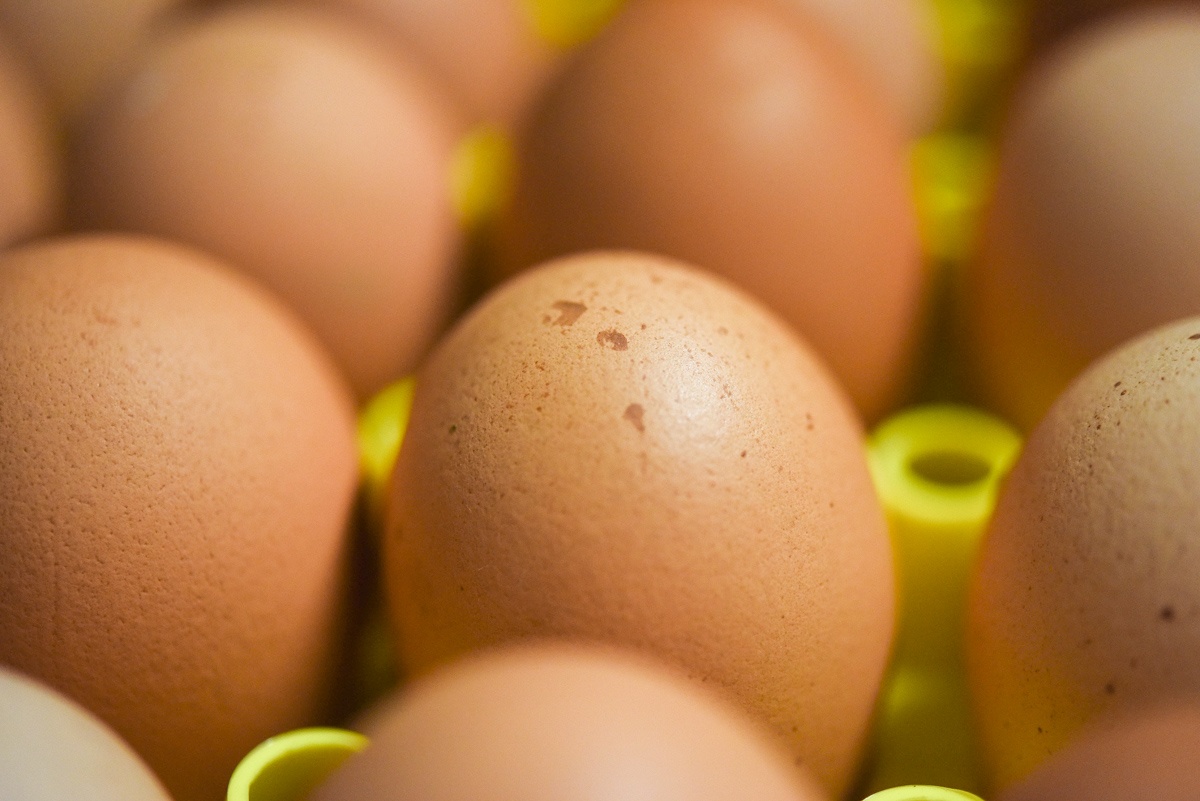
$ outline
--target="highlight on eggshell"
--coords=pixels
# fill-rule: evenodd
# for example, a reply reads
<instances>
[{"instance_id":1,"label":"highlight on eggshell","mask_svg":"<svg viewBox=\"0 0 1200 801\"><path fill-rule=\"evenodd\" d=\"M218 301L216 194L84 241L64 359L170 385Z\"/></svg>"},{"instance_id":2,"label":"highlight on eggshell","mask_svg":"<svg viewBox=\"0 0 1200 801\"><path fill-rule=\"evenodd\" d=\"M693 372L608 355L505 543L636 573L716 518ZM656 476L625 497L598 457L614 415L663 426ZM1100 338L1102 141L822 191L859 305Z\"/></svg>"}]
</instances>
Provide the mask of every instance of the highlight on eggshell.
<instances>
[{"instance_id":1,"label":"highlight on eggshell","mask_svg":"<svg viewBox=\"0 0 1200 801\"><path fill-rule=\"evenodd\" d=\"M875 484L889 521L897 563L900 622L889 676L884 685L865 782L869 790L916 783L942 785L969 790L981 789L982 779L966 680L962 635L968 580L979 542L992 513L999 487L1018 455L1021 438L1010 425L979 410L959 405L933 404L902 411L877 427L870 437L868 455Z\"/></svg>"},{"instance_id":2,"label":"highlight on eggshell","mask_svg":"<svg viewBox=\"0 0 1200 801\"><path fill-rule=\"evenodd\" d=\"M988 785L1001 793L1074 741L1090 723L1117 711L1133 711L1200 691L1200 551L1194 546L1200 503L1200 316L1162 326L1129 342L1092 364L1060 397L1031 434L1002 489L972 574L965 639L969 680Z\"/></svg>"},{"instance_id":3,"label":"highlight on eggshell","mask_svg":"<svg viewBox=\"0 0 1200 801\"><path fill-rule=\"evenodd\" d=\"M369 743L366 737L350 730L327 727L315 727L286 732L264 741L242 759L231 775L225 801L303 801L348 759L363 750Z\"/></svg>"},{"instance_id":4,"label":"highlight on eggshell","mask_svg":"<svg viewBox=\"0 0 1200 801\"><path fill-rule=\"evenodd\" d=\"M75 702L46 685L0 665L0 798L15 801L62 801L66 799L87 799L91 801L170 801L165 789L142 759L104 722Z\"/></svg>"}]
</instances>

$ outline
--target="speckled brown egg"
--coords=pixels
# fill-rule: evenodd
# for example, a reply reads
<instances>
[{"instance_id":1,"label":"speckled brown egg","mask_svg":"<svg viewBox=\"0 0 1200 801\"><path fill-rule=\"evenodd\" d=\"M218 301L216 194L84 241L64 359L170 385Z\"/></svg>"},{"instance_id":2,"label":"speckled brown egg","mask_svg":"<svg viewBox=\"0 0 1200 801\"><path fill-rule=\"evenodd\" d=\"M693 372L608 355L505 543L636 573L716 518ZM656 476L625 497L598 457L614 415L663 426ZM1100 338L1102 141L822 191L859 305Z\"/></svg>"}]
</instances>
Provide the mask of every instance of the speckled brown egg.
<instances>
[{"instance_id":1,"label":"speckled brown egg","mask_svg":"<svg viewBox=\"0 0 1200 801\"><path fill-rule=\"evenodd\" d=\"M61 203L60 166L55 131L42 96L23 62L0 37L0 250L24 238L43 233L57 221Z\"/></svg>"},{"instance_id":2,"label":"speckled brown egg","mask_svg":"<svg viewBox=\"0 0 1200 801\"><path fill-rule=\"evenodd\" d=\"M832 795L841 795L853 775L893 632L893 580L888 533L867 472L862 431L851 406L820 361L781 321L728 284L674 261L632 253L592 253L552 262L515 279L486 298L443 341L419 376L412 414L394 476L384 555L390 606L405 665L420 673L475 648L523 638L553 636L611 642L658 654L774 725L794 759L810 767Z\"/></svg>"},{"instance_id":3,"label":"speckled brown egg","mask_svg":"<svg viewBox=\"0 0 1200 801\"><path fill-rule=\"evenodd\" d=\"M1106 356L1075 381L1034 431L1001 492L995 516L986 535L970 593L967 655L986 768L997 789L1008 786L1060 749L1101 713L1138 707L1200 688L1200 470L1200 320L1194 317L1155 330Z\"/></svg>"},{"instance_id":4,"label":"speckled brown egg","mask_svg":"<svg viewBox=\"0 0 1200 801\"><path fill-rule=\"evenodd\" d=\"M999 801L1192 801L1200 784L1200 702L1193 699L1104 721L1088 729L1079 739L1048 761L1030 776L1001 795Z\"/></svg>"},{"instance_id":5,"label":"speckled brown egg","mask_svg":"<svg viewBox=\"0 0 1200 801\"><path fill-rule=\"evenodd\" d=\"M826 359L863 415L874 419L893 406L907 386L924 285L902 127L850 57L808 16L751 0L661 0L632 4L575 58L540 100L517 144L517 167L512 201L499 226L502 272L510 274L544 260L591 248L629 248L667 254L724 276L770 305Z\"/></svg>"},{"instance_id":6,"label":"speckled brown egg","mask_svg":"<svg viewBox=\"0 0 1200 801\"><path fill-rule=\"evenodd\" d=\"M356 468L351 397L328 358L298 321L255 285L205 256L157 241L113 236L48 240L0 257L0 480L0 661L54 686L105 720L144 757L178 801L218 800L234 766L254 745L272 734L318 721L326 711L341 641L347 522L355 491Z\"/></svg>"},{"instance_id":7,"label":"speckled brown egg","mask_svg":"<svg viewBox=\"0 0 1200 801\"><path fill-rule=\"evenodd\" d=\"M169 801L166 792L143 761L105 724L80 706L45 686L11 670L0 668L0 798L16 801L61 801L74 798L96 801Z\"/></svg>"},{"instance_id":8,"label":"speckled brown egg","mask_svg":"<svg viewBox=\"0 0 1200 801\"><path fill-rule=\"evenodd\" d=\"M1024 429L1032 428L1067 384L1093 360L1123 342L1157 326L1200 311L1200 218L1193 212L1200 189L1200 153L1195 146L1195 120L1200 113L1200 7L1179 7L1124 14L1078 36L1028 74L1014 101L1003 135L994 195L986 212L978 258L966 275L964 315L979 397Z\"/></svg>"},{"instance_id":9,"label":"speckled brown egg","mask_svg":"<svg viewBox=\"0 0 1200 801\"><path fill-rule=\"evenodd\" d=\"M307 321L331 352L361 399L414 368L444 324L455 299L460 232L452 204L450 164L461 125L456 110L418 66L391 53L340 17L302 9L249 5L231 6L172 27L138 58L130 73L100 100L74 146L73 214L80 227L132 230L178 239L218 255L271 287Z\"/></svg>"}]
</instances>

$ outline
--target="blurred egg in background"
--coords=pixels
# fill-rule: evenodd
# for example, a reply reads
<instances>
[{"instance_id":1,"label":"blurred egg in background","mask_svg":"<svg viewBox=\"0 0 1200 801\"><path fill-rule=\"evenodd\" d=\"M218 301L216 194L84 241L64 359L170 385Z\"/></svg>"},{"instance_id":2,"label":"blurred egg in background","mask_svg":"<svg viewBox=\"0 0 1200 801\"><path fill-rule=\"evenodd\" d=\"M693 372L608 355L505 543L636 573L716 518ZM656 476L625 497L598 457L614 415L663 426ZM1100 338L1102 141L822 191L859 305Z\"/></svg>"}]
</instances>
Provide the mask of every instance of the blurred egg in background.
<instances>
[{"instance_id":1,"label":"blurred egg in background","mask_svg":"<svg viewBox=\"0 0 1200 801\"><path fill-rule=\"evenodd\" d=\"M0 25L0 248L4 248L20 240L44 233L58 223L61 210L62 170L57 128L54 124L41 89L34 81L24 61L4 38L5 29Z\"/></svg>"},{"instance_id":2,"label":"blurred egg in background","mask_svg":"<svg viewBox=\"0 0 1200 801\"><path fill-rule=\"evenodd\" d=\"M1026 430L1034 426L1068 382L1094 359L1125 340L1161 324L1200 312L1200 218L1194 213L1200 192L1200 124L1200 9L1180 7L1125 14L1083 32L1048 55L1025 76L1002 131L994 194L985 212L978 255L966 274L962 304L974 383L979 398Z\"/></svg>"},{"instance_id":3,"label":"blurred egg in background","mask_svg":"<svg viewBox=\"0 0 1200 801\"><path fill-rule=\"evenodd\" d=\"M455 145L466 130L455 107L417 63L385 51L371 36L339 17L309 9L237 4L181 21L160 36L94 109L72 151L74 224L86 229L131 230L169 237L206 249L267 284L301 315L329 348L360 400L415 367L457 303L462 229L455 216L451 170Z\"/></svg>"},{"instance_id":4,"label":"blurred egg in background","mask_svg":"<svg viewBox=\"0 0 1200 801\"><path fill-rule=\"evenodd\" d=\"M680 258L735 282L768 304L808 340L833 369L863 415L873 420L894 406L907 388L925 289L902 125L853 63L817 23L773 5L735 0L663 0L633 4L583 48L542 98L516 145L517 172L511 205L499 224L500 273L507 276L548 258L591 248L633 248Z\"/></svg>"},{"instance_id":5,"label":"blurred egg in background","mask_svg":"<svg viewBox=\"0 0 1200 801\"><path fill-rule=\"evenodd\" d=\"M417 682L384 704L375 717L368 748L350 758L311 797L313 801L388 801L399 798L444 801L484 797L547 801L569 798L599 801L651 798L661 801L702 801L748 797L769 801L822 801L825 797L804 767L795 767L769 734L717 696L652 661L611 650L554 644L542 644L502 649L468 658Z\"/></svg>"}]
</instances>

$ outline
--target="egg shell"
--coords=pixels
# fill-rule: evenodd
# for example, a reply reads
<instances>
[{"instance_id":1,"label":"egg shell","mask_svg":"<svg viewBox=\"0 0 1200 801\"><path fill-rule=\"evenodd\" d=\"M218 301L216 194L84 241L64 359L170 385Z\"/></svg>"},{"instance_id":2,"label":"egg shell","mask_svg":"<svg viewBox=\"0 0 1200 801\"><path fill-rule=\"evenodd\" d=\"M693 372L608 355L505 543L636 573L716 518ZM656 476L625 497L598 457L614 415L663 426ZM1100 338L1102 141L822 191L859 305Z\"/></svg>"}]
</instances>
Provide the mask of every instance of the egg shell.
<instances>
[{"instance_id":1,"label":"egg shell","mask_svg":"<svg viewBox=\"0 0 1200 801\"><path fill-rule=\"evenodd\" d=\"M1066 745L1087 723L1112 710L1137 707L1200 689L1200 551L1196 539L1196 522L1200 517L1200 332L1200 319L1195 317L1155 330L1106 356L1075 381L1030 436L999 497L997 509L984 540L971 588L968 612L967 658L985 765L993 785L1002 790Z\"/></svg>"},{"instance_id":2,"label":"egg shell","mask_svg":"<svg viewBox=\"0 0 1200 801\"><path fill-rule=\"evenodd\" d=\"M4 39L0 37L0 250L20 240L46 231L58 222L62 201L61 166L55 140L57 133L49 116L45 100L23 61ZM6 32L0 24L0 34Z\"/></svg>"},{"instance_id":3,"label":"egg shell","mask_svg":"<svg viewBox=\"0 0 1200 801\"><path fill-rule=\"evenodd\" d=\"M45 686L11 670L0 668L0 797L17 801L60 801L72 798L85 798L91 801L170 801L159 781L132 749L110 728L82 707Z\"/></svg>"},{"instance_id":4,"label":"egg shell","mask_svg":"<svg viewBox=\"0 0 1200 801\"><path fill-rule=\"evenodd\" d=\"M403 662L419 673L477 647L528 637L560 636L621 644L657 654L738 701L774 726L795 758L807 764L834 796L844 791L854 771L890 645L894 623L893 573L887 528L867 471L861 427L845 397L814 354L777 318L728 284L671 260L634 253L593 253L560 260L523 275L491 294L443 340L419 376L411 416L394 475L384 550L387 590Z\"/></svg>"},{"instance_id":5,"label":"egg shell","mask_svg":"<svg viewBox=\"0 0 1200 801\"><path fill-rule=\"evenodd\" d=\"M143 45L163 18L186 4L188 0L9 0L0 0L0 29L10 35L33 67L57 116L65 123L73 122L120 71L126 59Z\"/></svg>"},{"instance_id":6,"label":"egg shell","mask_svg":"<svg viewBox=\"0 0 1200 801\"><path fill-rule=\"evenodd\" d=\"M930 0L774 0L822 22L858 63L865 74L884 94L893 112L912 136L930 132L937 122L942 103L946 77L936 46L937 23Z\"/></svg>"},{"instance_id":7,"label":"egg shell","mask_svg":"<svg viewBox=\"0 0 1200 801\"><path fill-rule=\"evenodd\" d=\"M228 7L182 23L166 31L101 102L83 128L73 150L73 215L79 227L135 230L176 239L215 253L273 288L314 328L362 399L415 367L441 328L456 299L460 235L450 195L451 159L462 125L456 110L417 64L386 52L376 41L338 17L308 9L248 5Z\"/></svg>"},{"instance_id":8,"label":"egg shell","mask_svg":"<svg viewBox=\"0 0 1200 801\"><path fill-rule=\"evenodd\" d=\"M0 260L0 376L0 532L0 661L46 682L89 708L117 730L151 765L178 801L211 801L222 796L224 784L241 756L266 736L313 722L326 713L342 642L347 527L357 479L351 399L330 362L301 324L256 286L205 256L161 242L116 236L65 238L11 251Z\"/></svg>"},{"instance_id":9,"label":"egg shell","mask_svg":"<svg viewBox=\"0 0 1200 801\"><path fill-rule=\"evenodd\" d=\"M1107 720L1090 728L1078 739L1027 778L1000 796L999 801L1189 801L1195 798L1200 781L1200 704L1192 700Z\"/></svg>"},{"instance_id":10,"label":"egg shell","mask_svg":"<svg viewBox=\"0 0 1200 801\"><path fill-rule=\"evenodd\" d=\"M630 248L667 254L723 275L775 309L828 361L863 414L874 419L894 405L908 378L925 279L921 264L901 127L849 59L814 21L766 4L733 0L663 0L632 4L578 55L546 92L517 142L517 167L512 203L500 223L500 273L509 274L549 258L591 248Z\"/></svg>"},{"instance_id":11,"label":"egg shell","mask_svg":"<svg viewBox=\"0 0 1200 801\"><path fill-rule=\"evenodd\" d=\"M539 37L531 9L534 3L524 0L329 0L319 0L325 5L355 12L379 27L399 50L417 55L464 105L474 118L511 125L518 121L562 57L561 51Z\"/></svg>"},{"instance_id":12,"label":"egg shell","mask_svg":"<svg viewBox=\"0 0 1200 801\"><path fill-rule=\"evenodd\" d=\"M550 644L506 649L465 660L427 678L384 706L366 750L351 758L312 797L314 801L380 801L399 798L438 801L479 798L555 801L568 798L596 801L651 797L660 801L709 801L750 798L774 801L821 801L823 795L806 771L795 769L770 736L725 702L653 662L614 652Z\"/></svg>"},{"instance_id":13,"label":"egg shell","mask_svg":"<svg viewBox=\"0 0 1200 801\"><path fill-rule=\"evenodd\" d=\"M968 272L963 299L975 380L980 398L1024 429L1032 428L1074 376L1095 359L1130 338L1164 323L1200 312L1200 220L1193 212L1200 185L1200 152L1195 148L1194 121L1200 112L1200 9L1179 7L1124 14L1076 38L1028 75L1014 103L1003 134L994 194L985 215L979 257Z\"/></svg>"}]
</instances>

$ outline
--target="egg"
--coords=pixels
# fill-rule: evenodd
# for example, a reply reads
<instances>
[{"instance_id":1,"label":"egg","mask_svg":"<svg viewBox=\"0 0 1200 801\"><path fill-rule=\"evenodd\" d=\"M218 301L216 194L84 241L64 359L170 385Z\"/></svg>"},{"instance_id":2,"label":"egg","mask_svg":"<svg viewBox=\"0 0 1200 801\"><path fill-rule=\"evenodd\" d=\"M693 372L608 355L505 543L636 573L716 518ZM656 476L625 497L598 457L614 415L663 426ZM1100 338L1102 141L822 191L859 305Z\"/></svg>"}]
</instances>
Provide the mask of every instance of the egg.
<instances>
[{"instance_id":1,"label":"egg","mask_svg":"<svg viewBox=\"0 0 1200 801\"><path fill-rule=\"evenodd\" d=\"M101 92L105 83L117 75L130 55L144 44L161 21L186 4L186 0L0 0L0 29L10 35L30 61L47 92L54 112L66 122L73 121Z\"/></svg>"},{"instance_id":2,"label":"egg","mask_svg":"<svg viewBox=\"0 0 1200 801\"><path fill-rule=\"evenodd\" d=\"M914 136L930 132L938 121L946 77L936 46L937 23L930 0L853 0L773 0L820 21L856 61L885 96L894 113L903 123L907 131Z\"/></svg>"},{"instance_id":3,"label":"egg","mask_svg":"<svg viewBox=\"0 0 1200 801\"><path fill-rule=\"evenodd\" d=\"M17 801L60 801L71 798L86 798L90 801L171 801L160 783L133 750L106 725L77 704L41 684L10 670L0 667L0 797Z\"/></svg>"},{"instance_id":4,"label":"egg","mask_svg":"<svg viewBox=\"0 0 1200 801\"><path fill-rule=\"evenodd\" d=\"M633 4L582 50L540 101L516 146L517 166L512 202L499 223L500 272L508 275L542 260L589 248L635 248L679 258L729 278L774 308L825 357L863 414L873 419L892 407L906 388L925 286L901 128L882 100L860 77L857 67L806 17L761 4L736 0L666 0Z\"/></svg>"},{"instance_id":5,"label":"egg","mask_svg":"<svg viewBox=\"0 0 1200 801\"><path fill-rule=\"evenodd\" d=\"M1193 700L1120 717L1091 728L1077 740L1030 776L1000 796L999 801L1188 801L1193 798L1200 781L1200 705Z\"/></svg>"},{"instance_id":6,"label":"egg","mask_svg":"<svg viewBox=\"0 0 1200 801\"><path fill-rule=\"evenodd\" d=\"M44 232L56 223L61 204L60 159L55 144L55 132L43 98L23 62L4 40L0 38L0 250L18 241Z\"/></svg>"},{"instance_id":7,"label":"egg","mask_svg":"<svg viewBox=\"0 0 1200 801\"><path fill-rule=\"evenodd\" d=\"M654 799L668 801L751 798L767 801L820 801L824 796L805 771L795 769L767 735L722 701L654 663L615 652L567 647L556 644L502 650L457 664L424 680L390 703L372 732L370 746L350 759L310 797L315 801L385 801L398 798L444 801L477 798L521 799L525 801Z\"/></svg>"},{"instance_id":8,"label":"egg","mask_svg":"<svg viewBox=\"0 0 1200 801\"><path fill-rule=\"evenodd\" d=\"M813 352L766 309L725 283L674 261L644 254L600 252L565 258L524 274L491 294L453 329L418 375L411 414L393 477L383 549L387 595L403 663L418 674L476 648L524 638L553 636L613 643L656 654L731 697L775 727L794 758L809 766L831 795L841 796L854 772L894 632L894 584L887 526L867 472L862 429L846 398Z\"/></svg>"},{"instance_id":9,"label":"egg","mask_svg":"<svg viewBox=\"0 0 1200 801\"><path fill-rule=\"evenodd\" d=\"M1200 550L1194 541L1200 510L1200 317L1192 317L1155 330L1106 355L1073 383L1031 434L1002 491L973 576L968 610L967 663L986 769L997 789L1006 788L1070 742L1092 720L1113 710L1134 708L1200 689Z\"/></svg>"},{"instance_id":10,"label":"egg","mask_svg":"<svg viewBox=\"0 0 1200 801\"><path fill-rule=\"evenodd\" d=\"M134 230L176 239L208 250L267 284L300 313L334 355L361 400L414 367L439 332L456 301L461 235L450 193L452 157L462 126L456 110L418 66L387 54L376 42L340 19L311 10L249 5L219 10L167 31L100 103L83 127L74 150L74 219L83 228Z\"/></svg>"},{"instance_id":11,"label":"egg","mask_svg":"<svg viewBox=\"0 0 1200 801\"><path fill-rule=\"evenodd\" d=\"M590 35L622 4L620 0L437 0L318 0L326 5L356 12L365 20L374 23L397 47L419 56L467 107L474 118L511 127L518 124L541 88L561 63L567 50Z\"/></svg>"},{"instance_id":12,"label":"egg","mask_svg":"<svg viewBox=\"0 0 1200 801\"><path fill-rule=\"evenodd\" d=\"M1200 184L1200 157L1192 130L1200 100L1200 9L1174 8L1125 15L1076 38L1026 78L1003 134L994 195L986 211L978 259L967 272L963 297L966 339L979 398L1024 429L1031 428L1074 376L1095 359L1127 339L1169 321L1200 312L1200 221L1192 211Z\"/></svg>"},{"instance_id":13,"label":"egg","mask_svg":"<svg viewBox=\"0 0 1200 801\"><path fill-rule=\"evenodd\" d=\"M0 532L0 662L44 681L90 709L126 739L153 768L177 801L218 799L238 759L266 736L313 722L327 713L341 651L349 521L357 476L351 396L327 357L300 323L258 287L206 256L166 243L130 237L96 236L48 240L0 256L0 375Z\"/></svg>"}]
</instances>

